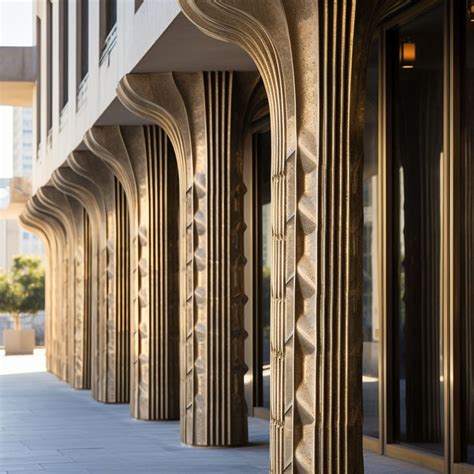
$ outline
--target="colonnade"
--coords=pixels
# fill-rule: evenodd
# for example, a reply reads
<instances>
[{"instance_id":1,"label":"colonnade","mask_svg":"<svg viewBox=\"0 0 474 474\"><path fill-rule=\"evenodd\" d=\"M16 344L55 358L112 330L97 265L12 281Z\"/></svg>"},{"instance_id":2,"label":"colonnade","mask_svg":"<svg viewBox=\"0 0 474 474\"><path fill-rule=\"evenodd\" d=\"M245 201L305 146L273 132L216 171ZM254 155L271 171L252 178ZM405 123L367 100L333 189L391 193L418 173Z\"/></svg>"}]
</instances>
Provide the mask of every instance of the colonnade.
<instances>
[{"instance_id":1,"label":"colonnade","mask_svg":"<svg viewBox=\"0 0 474 474\"><path fill-rule=\"evenodd\" d=\"M245 231L243 165L247 127L257 97L266 90L272 140L271 412L270 419L270 455L272 472L362 472L362 300L362 139L366 56L374 23L389 13L394 2L375 0L340 2L273 2L269 9L264 2L180 0L183 12L205 33L243 48L254 59L258 72L217 72L130 74L122 79L116 92L123 105L149 125L92 127L83 138L88 151L74 151L28 204L21 220L44 239L48 252L46 345L48 370L77 388L91 388L95 400L111 403L129 402L132 416L148 420L181 419L181 441L196 446L233 446L247 443L247 409L244 393L244 308L246 303L244 272L246 262L243 241Z\"/></svg>"}]
</instances>

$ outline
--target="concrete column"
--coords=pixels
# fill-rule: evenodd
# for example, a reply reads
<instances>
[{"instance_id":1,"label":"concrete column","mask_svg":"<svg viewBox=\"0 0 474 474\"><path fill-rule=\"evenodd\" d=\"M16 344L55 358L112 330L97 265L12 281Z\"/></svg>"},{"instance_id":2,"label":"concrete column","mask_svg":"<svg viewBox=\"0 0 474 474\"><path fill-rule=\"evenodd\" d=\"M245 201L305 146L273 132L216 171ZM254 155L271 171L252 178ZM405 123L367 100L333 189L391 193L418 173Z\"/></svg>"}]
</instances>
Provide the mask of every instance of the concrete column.
<instances>
[{"instance_id":1,"label":"concrete column","mask_svg":"<svg viewBox=\"0 0 474 474\"><path fill-rule=\"evenodd\" d=\"M54 254L52 261L53 265L51 269L52 281L52 308L49 343L47 348L50 352L51 358L51 369L53 373L64 381L68 381L68 333L67 322L68 314L67 279L68 273L64 265L65 255L67 260L68 251L67 242L67 233L60 218L53 214L47 212L47 208L42 202L36 194L29 202L29 208L34 215L42 222L50 237Z\"/></svg>"},{"instance_id":2,"label":"concrete column","mask_svg":"<svg viewBox=\"0 0 474 474\"><path fill-rule=\"evenodd\" d=\"M85 306L89 315L90 325L90 334L91 384L92 396L97 400L106 401L106 384L102 382L105 378L102 368L103 358L99 357L99 352L104 338L103 321L106 317L106 299L102 295L105 290L100 286L103 281L98 279L99 268L103 269L106 265L102 254L98 251L103 245L102 240L105 235L105 223L103 216L102 202L100 198L100 192L93 183L77 173L73 169L77 160L81 160L82 155L89 155L85 152L79 152L77 157L70 156L67 161L68 165L60 167L52 174L51 181L59 190L72 197L82 204L84 211L84 232L88 234L84 236L84 277L86 284L84 288L85 296Z\"/></svg>"},{"instance_id":3,"label":"concrete column","mask_svg":"<svg viewBox=\"0 0 474 474\"><path fill-rule=\"evenodd\" d=\"M132 301L132 337L131 410L133 416L142 419L162 420L179 418L179 319L180 315L178 234L179 230L179 189L177 165L173 150L165 132L158 126L118 127L93 127L86 135L85 140L88 147L110 167L122 184L130 204L131 222L131 255L133 296Z\"/></svg>"},{"instance_id":4,"label":"concrete column","mask_svg":"<svg viewBox=\"0 0 474 474\"><path fill-rule=\"evenodd\" d=\"M67 336L66 340L67 346L68 382L75 388L81 389L90 387L90 356L87 352L90 342L90 334L88 328L90 323L85 312L85 302L84 297L86 292L84 273L84 213L82 205L74 198L63 193L54 187L46 186L38 190L38 196L45 207L47 213L57 218L62 224L66 232L66 240L67 250L63 254L63 264L67 273L62 296L67 299L67 314L61 317L67 317Z\"/></svg>"},{"instance_id":5,"label":"concrete column","mask_svg":"<svg viewBox=\"0 0 474 474\"><path fill-rule=\"evenodd\" d=\"M244 331L243 326L243 308L245 301L242 278L245 261L241 253L242 215L241 207L243 188L236 147L236 95L234 74L225 72L187 74L164 74L128 76L121 82L118 93L125 106L142 118L151 118L164 129L172 144L177 158L180 187L181 216L179 221L185 224L184 245L181 249L181 274L181 290L184 294L180 329L181 351L181 421L183 442L203 446L227 446L244 444L247 440L247 409L244 398L243 377L246 369L243 356Z\"/></svg>"},{"instance_id":6,"label":"concrete column","mask_svg":"<svg viewBox=\"0 0 474 474\"><path fill-rule=\"evenodd\" d=\"M297 8L292 0L273 3L263 2L179 0L185 15L208 35L239 45L252 57L262 77L268 97L272 136L272 214L273 240L271 329L271 472L362 472L362 314L361 310L363 217L362 206L362 141L365 73L368 47L374 22L381 20L391 2L374 0L341 2L317 1L300 1Z\"/></svg>"},{"instance_id":7,"label":"concrete column","mask_svg":"<svg viewBox=\"0 0 474 474\"><path fill-rule=\"evenodd\" d=\"M95 242L97 261L96 265L91 267L95 273L92 278L93 283L97 283L97 319L93 325L93 337L92 350L94 359L92 383L93 395L97 400L110 403L125 403L129 401L130 345L130 282L129 241L129 224L128 207L123 189L113 174L97 157L87 152L77 152L68 157L68 164L74 173L68 172L62 168L55 177L56 182L64 189L66 183L73 182L69 193L74 194L87 210L90 218L92 238Z\"/></svg>"}]
</instances>

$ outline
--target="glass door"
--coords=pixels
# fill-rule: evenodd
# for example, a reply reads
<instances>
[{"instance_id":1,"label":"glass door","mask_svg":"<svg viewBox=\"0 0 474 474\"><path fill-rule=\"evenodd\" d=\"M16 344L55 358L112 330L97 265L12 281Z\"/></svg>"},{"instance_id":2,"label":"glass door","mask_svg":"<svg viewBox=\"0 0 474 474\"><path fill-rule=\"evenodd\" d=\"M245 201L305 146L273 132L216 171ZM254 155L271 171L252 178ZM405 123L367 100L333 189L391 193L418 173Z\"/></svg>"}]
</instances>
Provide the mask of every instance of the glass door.
<instances>
[{"instance_id":1,"label":"glass door","mask_svg":"<svg viewBox=\"0 0 474 474\"><path fill-rule=\"evenodd\" d=\"M386 98L389 108L391 127L387 132L389 141L391 191L390 196L392 256L391 266L392 278L392 323L390 327L392 344L392 440L433 454L444 455L444 410L442 314L442 250L442 186L444 119L444 30L445 4L441 2L389 30L387 36L389 94Z\"/></svg>"},{"instance_id":2,"label":"glass door","mask_svg":"<svg viewBox=\"0 0 474 474\"><path fill-rule=\"evenodd\" d=\"M271 290L270 286L272 249L271 196L271 138L269 128L253 133L253 194L253 284L254 288L253 315L254 353L253 357L254 365L253 369L254 377L253 393L254 413L267 417L270 409L270 316Z\"/></svg>"},{"instance_id":3,"label":"glass door","mask_svg":"<svg viewBox=\"0 0 474 474\"><path fill-rule=\"evenodd\" d=\"M460 279L459 330L460 345L459 359L459 400L460 406L458 423L460 435L460 448L457 461L471 465L474 472L474 161L474 12L474 2L468 2L468 8L462 10L459 30L461 34L462 44L460 59L461 74L460 87L461 98L460 102L461 128L461 138L460 143L461 165L460 228Z\"/></svg>"},{"instance_id":4,"label":"glass door","mask_svg":"<svg viewBox=\"0 0 474 474\"><path fill-rule=\"evenodd\" d=\"M419 464L439 472L474 473L474 112L474 0L423 0L402 6L381 24L369 52L365 111L363 197L364 215L363 280L363 332L364 336L363 377L365 446L378 452Z\"/></svg>"}]
</instances>

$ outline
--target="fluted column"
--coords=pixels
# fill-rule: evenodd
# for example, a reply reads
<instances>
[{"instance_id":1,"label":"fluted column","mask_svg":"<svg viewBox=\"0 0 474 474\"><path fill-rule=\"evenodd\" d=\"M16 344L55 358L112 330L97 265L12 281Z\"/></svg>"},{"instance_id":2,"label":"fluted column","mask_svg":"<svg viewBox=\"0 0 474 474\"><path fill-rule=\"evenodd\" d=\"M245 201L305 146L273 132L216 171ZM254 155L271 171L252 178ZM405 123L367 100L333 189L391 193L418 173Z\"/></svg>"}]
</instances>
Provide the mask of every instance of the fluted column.
<instances>
[{"instance_id":1,"label":"fluted column","mask_svg":"<svg viewBox=\"0 0 474 474\"><path fill-rule=\"evenodd\" d=\"M246 299L243 293L242 269L245 262L237 243L240 237L239 232L243 222L240 208L235 205L243 190L240 173L234 173L235 145L232 123L234 92L233 74L226 72L210 72L203 74L205 121L207 136L207 154L196 154L195 191L197 211L194 216L197 238L195 255L197 272L196 305L196 349L197 382L205 396L195 414L197 426L203 427L207 445L225 445L242 444L247 441L247 409L244 397L243 378L245 371L243 346L244 340L243 309Z\"/></svg>"},{"instance_id":2,"label":"fluted column","mask_svg":"<svg viewBox=\"0 0 474 474\"><path fill-rule=\"evenodd\" d=\"M373 24L393 2L370 0L339 2L302 0L297 6L294 1L260 2L189 0L179 0L183 11L202 31L214 37L238 44L252 57L261 75L268 95L272 136L272 224L271 381L271 472L362 472L362 315L361 310L363 213L362 208L362 161L363 93L368 46Z\"/></svg>"},{"instance_id":3,"label":"fluted column","mask_svg":"<svg viewBox=\"0 0 474 474\"><path fill-rule=\"evenodd\" d=\"M59 190L72 197L82 204L84 211L84 273L85 311L90 322L90 372L92 396L98 401L106 401L106 380L104 356L98 356L105 351L106 344L105 333L105 324L107 311L105 293L104 280L98 277L106 271L106 264L104 253L99 250L104 247L106 231L105 212L100 191L95 184L74 171L73 167L79 167L81 161L88 159L89 153L83 152L77 152L67 158L68 165L60 167L53 173L51 178L52 182Z\"/></svg>"},{"instance_id":4,"label":"fluted column","mask_svg":"<svg viewBox=\"0 0 474 474\"><path fill-rule=\"evenodd\" d=\"M102 163L98 157L86 152L75 152L68 159L68 163L75 173L86 179L83 183L86 187L84 194L92 193L96 202L94 212L96 220L99 260L97 267L98 295L99 305L96 343L98 360L97 400L112 403L125 403L129 401L130 347L130 265L129 244L130 226L128 206L123 188L110 169Z\"/></svg>"},{"instance_id":5,"label":"fluted column","mask_svg":"<svg viewBox=\"0 0 474 474\"><path fill-rule=\"evenodd\" d=\"M32 214L36 215L50 236L51 246L54 253L52 260L53 265L51 269L52 280L52 299L51 304L52 308L49 341L49 346L51 361L51 372L66 382L68 379L68 368L67 345L68 341L67 332L68 302L66 288L67 290L67 272L64 265L64 257L68 251L66 236L67 236L66 230L61 221L55 215L48 213L46 208L37 195L35 195L29 200L28 207Z\"/></svg>"},{"instance_id":6,"label":"fluted column","mask_svg":"<svg viewBox=\"0 0 474 474\"><path fill-rule=\"evenodd\" d=\"M180 328L181 352L181 416L182 438L186 443L205 446L227 446L244 444L247 440L247 409L244 397L243 376L246 369L243 357L244 332L243 327L243 308L246 299L243 293L243 267L245 260L242 255L241 240L243 229L241 202L244 191L236 148L237 108L234 103L237 97L235 75L225 72L182 74L130 75L121 82L118 93L125 106L140 116L153 119L169 136L177 157L181 202L187 202L181 208L185 213L184 221L186 226L185 264L179 267L186 278L181 280L181 291L185 292L185 311Z\"/></svg>"},{"instance_id":7,"label":"fluted column","mask_svg":"<svg viewBox=\"0 0 474 474\"><path fill-rule=\"evenodd\" d=\"M62 224L66 232L66 242L67 248L63 255L63 264L67 273L66 279L64 283L63 297L67 298L67 330L66 334L68 367L68 381L75 389L90 388L90 340L88 315L85 311L85 294L87 290L84 274L84 250L85 246L84 223L84 211L82 205L74 198L65 194L51 186L44 186L37 191L38 196L45 208L47 213L57 218Z\"/></svg>"},{"instance_id":8,"label":"fluted column","mask_svg":"<svg viewBox=\"0 0 474 474\"><path fill-rule=\"evenodd\" d=\"M131 127L111 127L93 127L86 135L85 141L89 148L109 166L122 184L128 199L131 215L131 255L133 296L132 313L132 360L137 361L132 365L131 382L131 413L139 419L179 419L179 411L179 269L178 233L179 229L179 187L176 159L166 133L157 126Z\"/></svg>"}]
</instances>

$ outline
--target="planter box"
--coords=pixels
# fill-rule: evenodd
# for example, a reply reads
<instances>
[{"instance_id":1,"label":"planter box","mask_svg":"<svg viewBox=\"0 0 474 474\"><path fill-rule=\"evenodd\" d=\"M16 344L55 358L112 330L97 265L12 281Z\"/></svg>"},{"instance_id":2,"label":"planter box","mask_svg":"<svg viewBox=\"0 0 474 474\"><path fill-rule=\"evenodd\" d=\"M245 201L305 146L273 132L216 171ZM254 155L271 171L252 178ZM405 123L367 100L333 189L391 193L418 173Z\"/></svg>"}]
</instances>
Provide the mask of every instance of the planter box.
<instances>
[{"instance_id":1,"label":"planter box","mask_svg":"<svg viewBox=\"0 0 474 474\"><path fill-rule=\"evenodd\" d=\"M35 345L35 329L23 329L19 330L11 329L5 329L4 332L4 341L5 355L22 355L33 354L34 349Z\"/></svg>"}]
</instances>

